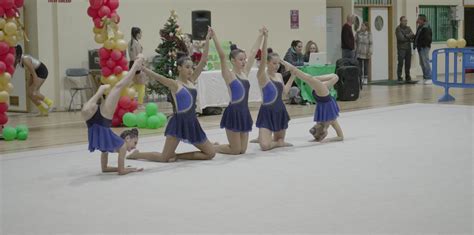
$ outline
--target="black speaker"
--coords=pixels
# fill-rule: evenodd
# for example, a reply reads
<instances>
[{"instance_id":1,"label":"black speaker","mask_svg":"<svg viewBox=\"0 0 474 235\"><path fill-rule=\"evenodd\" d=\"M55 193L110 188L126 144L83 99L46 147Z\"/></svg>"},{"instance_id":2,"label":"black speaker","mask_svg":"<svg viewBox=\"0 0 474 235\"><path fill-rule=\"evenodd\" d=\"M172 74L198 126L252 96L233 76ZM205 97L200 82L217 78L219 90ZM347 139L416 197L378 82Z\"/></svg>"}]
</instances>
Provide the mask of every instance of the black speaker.
<instances>
[{"instance_id":1,"label":"black speaker","mask_svg":"<svg viewBox=\"0 0 474 235\"><path fill-rule=\"evenodd\" d=\"M196 11L192 11L192 30L193 40L205 40L206 34L207 36L208 26L211 26L211 12L209 11L203 10L200 10Z\"/></svg>"},{"instance_id":2,"label":"black speaker","mask_svg":"<svg viewBox=\"0 0 474 235\"><path fill-rule=\"evenodd\" d=\"M98 49L93 49L95 50L89 50L88 53L89 69L92 70L99 70L101 69L100 64L100 60L98 52Z\"/></svg>"}]
</instances>

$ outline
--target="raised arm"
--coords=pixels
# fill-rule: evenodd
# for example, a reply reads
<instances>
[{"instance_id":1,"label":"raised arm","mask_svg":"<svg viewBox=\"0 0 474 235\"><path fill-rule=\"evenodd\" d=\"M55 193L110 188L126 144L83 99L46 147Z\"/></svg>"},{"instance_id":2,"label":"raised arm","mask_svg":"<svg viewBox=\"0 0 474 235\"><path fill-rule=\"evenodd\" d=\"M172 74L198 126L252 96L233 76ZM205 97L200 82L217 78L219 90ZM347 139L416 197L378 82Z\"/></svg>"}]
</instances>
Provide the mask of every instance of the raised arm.
<instances>
[{"instance_id":1,"label":"raised arm","mask_svg":"<svg viewBox=\"0 0 474 235\"><path fill-rule=\"evenodd\" d=\"M263 37L264 28L263 28L259 30L259 34L248 56L248 61L246 65L245 64L244 72L247 76L249 75L251 68L252 68L255 61L255 57L258 51L258 50L262 43Z\"/></svg>"},{"instance_id":2,"label":"raised arm","mask_svg":"<svg viewBox=\"0 0 474 235\"><path fill-rule=\"evenodd\" d=\"M191 77L191 81L194 82L197 80L201 73L204 67L206 66L208 58L209 46L209 41L213 35L212 30L209 26L208 32L206 38L203 55L202 54L201 60L198 64L192 76Z\"/></svg>"},{"instance_id":3,"label":"raised arm","mask_svg":"<svg viewBox=\"0 0 474 235\"><path fill-rule=\"evenodd\" d=\"M286 84L285 85L284 89L283 90L283 95L287 96L289 92L289 91L291 88L294 81L295 75L294 73L291 73L291 75ZM283 79L282 80L283 82Z\"/></svg>"},{"instance_id":4,"label":"raised arm","mask_svg":"<svg viewBox=\"0 0 474 235\"><path fill-rule=\"evenodd\" d=\"M176 81L161 75L154 72L148 68L143 68L142 71L150 78L156 80L160 83L169 88L172 92L176 92L178 88L178 85Z\"/></svg>"},{"instance_id":5,"label":"raised arm","mask_svg":"<svg viewBox=\"0 0 474 235\"><path fill-rule=\"evenodd\" d=\"M213 30L213 35L212 40L213 38L214 43L220 59L221 67L221 73L226 83L227 84L228 84L233 80L233 76L234 77L229 68L227 65L227 61L226 56L214 31Z\"/></svg>"},{"instance_id":6,"label":"raised arm","mask_svg":"<svg viewBox=\"0 0 474 235\"><path fill-rule=\"evenodd\" d=\"M267 77L265 74L266 72L266 65L268 52L267 49L268 32L265 28L264 30L264 33L262 49L261 50L262 52L262 56L261 60L257 74L257 78L259 83L259 86L262 87L266 84L268 78Z\"/></svg>"}]
</instances>

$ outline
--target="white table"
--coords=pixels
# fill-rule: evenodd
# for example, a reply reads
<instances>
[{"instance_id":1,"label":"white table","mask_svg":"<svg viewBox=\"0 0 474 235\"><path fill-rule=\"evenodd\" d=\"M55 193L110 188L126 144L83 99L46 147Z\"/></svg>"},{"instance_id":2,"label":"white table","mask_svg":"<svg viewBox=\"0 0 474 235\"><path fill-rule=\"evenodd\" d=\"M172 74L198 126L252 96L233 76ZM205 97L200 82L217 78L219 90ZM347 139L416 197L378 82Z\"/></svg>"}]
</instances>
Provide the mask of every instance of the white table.
<instances>
[{"instance_id":1,"label":"white table","mask_svg":"<svg viewBox=\"0 0 474 235\"><path fill-rule=\"evenodd\" d=\"M230 100L230 96L224 80L219 69L214 71L208 71L202 72L200 76L196 85L197 91L196 111L201 112L204 108L209 107L223 107L227 106ZM250 83L249 98L249 102L260 102L262 99L261 94L256 75L258 68L252 68L249 74L248 79Z\"/></svg>"}]
</instances>

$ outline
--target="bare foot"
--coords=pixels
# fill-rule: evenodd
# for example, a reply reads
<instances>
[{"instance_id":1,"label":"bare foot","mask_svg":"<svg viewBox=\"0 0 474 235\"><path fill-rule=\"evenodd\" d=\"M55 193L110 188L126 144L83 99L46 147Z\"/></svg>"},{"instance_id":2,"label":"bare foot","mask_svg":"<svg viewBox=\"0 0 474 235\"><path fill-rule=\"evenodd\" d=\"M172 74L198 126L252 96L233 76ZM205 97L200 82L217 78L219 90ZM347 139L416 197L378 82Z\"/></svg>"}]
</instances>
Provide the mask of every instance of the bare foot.
<instances>
[{"instance_id":1,"label":"bare foot","mask_svg":"<svg viewBox=\"0 0 474 235\"><path fill-rule=\"evenodd\" d=\"M259 139L257 138L255 139L250 140L250 143L259 143Z\"/></svg>"},{"instance_id":2,"label":"bare foot","mask_svg":"<svg viewBox=\"0 0 474 235\"><path fill-rule=\"evenodd\" d=\"M120 175L124 175L135 172L140 172L144 170L143 168L126 168L122 171L118 171L119 176Z\"/></svg>"},{"instance_id":3,"label":"bare foot","mask_svg":"<svg viewBox=\"0 0 474 235\"><path fill-rule=\"evenodd\" d=\"M137 150L135 150L130 154L127 156L126 155L126 159L134 160L137 159L137 155L139 152L138 148Z\"/></svg>"}]
</instances>

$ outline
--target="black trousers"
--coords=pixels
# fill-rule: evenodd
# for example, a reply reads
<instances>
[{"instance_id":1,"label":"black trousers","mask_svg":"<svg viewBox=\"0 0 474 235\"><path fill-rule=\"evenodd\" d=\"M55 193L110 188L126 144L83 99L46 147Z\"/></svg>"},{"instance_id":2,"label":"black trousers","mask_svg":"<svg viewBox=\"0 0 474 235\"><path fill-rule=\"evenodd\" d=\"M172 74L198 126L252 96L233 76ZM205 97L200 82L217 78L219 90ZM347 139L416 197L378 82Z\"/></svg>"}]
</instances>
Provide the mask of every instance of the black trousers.
<instances>
[{"instance_id":1,"label":"black trousers","mask_svg":"<svg viewBox=\"0 0 474 235\"><path fill-rule=\"evenodd\" d=\"M398 60L397 73L398 79L401 79L402 77L402 70L404 64L405 66L405 79L409 79L411 78L410 76L411 58L412 54L411 53L411 49L398 49Z\"/></svg>"}]
</instances>

